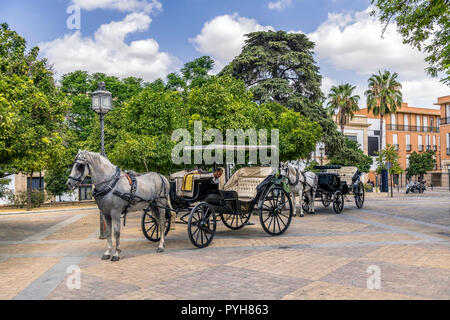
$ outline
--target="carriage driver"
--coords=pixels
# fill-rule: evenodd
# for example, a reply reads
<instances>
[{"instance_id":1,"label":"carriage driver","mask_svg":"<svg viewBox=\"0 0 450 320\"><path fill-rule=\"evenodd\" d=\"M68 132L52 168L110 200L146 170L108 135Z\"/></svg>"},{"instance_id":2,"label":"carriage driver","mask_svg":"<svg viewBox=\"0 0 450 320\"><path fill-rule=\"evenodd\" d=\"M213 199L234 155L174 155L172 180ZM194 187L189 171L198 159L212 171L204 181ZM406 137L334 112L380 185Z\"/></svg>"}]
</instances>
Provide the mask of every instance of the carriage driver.
<instances>
[{"instance_id":1,"label":"carriage driver","mask_svg":"<svg viewBox=\"0 0 450 320\"><path fill-rule=\"evenodd\" d=\"M224 172L223 168L220 167L216 169L213 173L212 179L211 177L213 183L218 185L220 181L220 177L223 175L223 170Z\"/></svg>"}]
</instances>

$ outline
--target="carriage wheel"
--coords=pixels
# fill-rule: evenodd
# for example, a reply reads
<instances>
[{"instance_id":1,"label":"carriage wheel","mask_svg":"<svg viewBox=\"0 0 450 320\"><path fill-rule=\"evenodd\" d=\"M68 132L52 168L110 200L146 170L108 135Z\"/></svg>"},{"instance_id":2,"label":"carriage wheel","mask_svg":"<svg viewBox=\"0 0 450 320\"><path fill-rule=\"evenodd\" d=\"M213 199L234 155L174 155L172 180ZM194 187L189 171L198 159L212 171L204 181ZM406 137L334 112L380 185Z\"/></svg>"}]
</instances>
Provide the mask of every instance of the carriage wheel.
<instances>
[{"instance_id":1,"label":"carriage wheel","mask_svg":"<svg viewBox=\"0 0 450 320\"><path fill-rule=\"evenodd\" d=\"M358 209L362 208L364 203L365 197L365 191L362 182L359 182L355 193L355 202Z\"/></svg>"},{"instance_id":2,"label":"carriage wheel","mask_svg":"<svg viewBox=\"0 0 450 320\"><path fill-rule=\"evenodd\" d=\"M159 226L155 217L157 208L151 207L152 214L149 213L149 211L144 211L141 218L141 228L144 235L149 241L154 242L158 242L161 238L161 234ZM166 210L166 219L165 230L164 235L166 236L170 229L171 223L170 214L170 210Z\"/></svg>"},{"instance_id":3,"label":"carriage wheel","mask_svg":"<svg viewBox=\"0 0 450 320\"><path fill-rule=\"evenodd\" d=\"M221 219L225 226L233 230L238 230L242 228L246 224L247 224L250 218L251 214L251 212L246 212L248 213L243 213L235 215L229 214L220 214Z\"/></svg>"},{"instance_id":4,"label":"carriage wheel","mask_svg":"<svg viewBox=\"0 0 450 320\"><path fill-rule=\"evenodd\" d=\"M344 197L342 192L338 190L338 191L335 192L333 198L333 207L334 211L336 214L340 214L342 212L344 205Z\"/></svg>"},{"instance_id":5,"label":"carriage wheel","mask_svg":"<svg viewBox=\"0 0 450 320\"><path fill-rule=\"evenodd\" d=\"M331 201L331 197L329 195L321 194L321 198L322 204L325 206L323 207L328 207L330 205Z\"/></svg>"},{"instance_id":6,"label":"carriage wheel","mask_svg":"<svg viewBox=\"0 0 450 320\"><path fill-rule=\"evenodd\" d=\"M216 218L214 210L210 207L204 203L200 203L191 210L188 221L188 233L190 241L198 248L203 248L208 246L211 242L214 237L216 229Z\"/></svg>"},{"instance_id":7,"label":"carriage wheel","mask_svg":"<svg viewBox=\"0 0 450 320\"><path fill-rule=\"evenodd\" d=\"M279 187L275 187L266 194L260 208L260 221L263 228L267 233L273 236L280 235L285 232L288 228L292 219L293 209L291 199L288 193L283 189Z\"/></svg>"},{"instance_id":8,"label":"carriage wheel","mask_svg":"<svg viewBox=\"0 0 450 320\"><path fill-rule=\"evenodd\" d=\"M310 211L310 209L309 198L307 197L305 192L303 192L302 195L302 208L305 213L309 213Z\"/></svg>"}]
</instances>

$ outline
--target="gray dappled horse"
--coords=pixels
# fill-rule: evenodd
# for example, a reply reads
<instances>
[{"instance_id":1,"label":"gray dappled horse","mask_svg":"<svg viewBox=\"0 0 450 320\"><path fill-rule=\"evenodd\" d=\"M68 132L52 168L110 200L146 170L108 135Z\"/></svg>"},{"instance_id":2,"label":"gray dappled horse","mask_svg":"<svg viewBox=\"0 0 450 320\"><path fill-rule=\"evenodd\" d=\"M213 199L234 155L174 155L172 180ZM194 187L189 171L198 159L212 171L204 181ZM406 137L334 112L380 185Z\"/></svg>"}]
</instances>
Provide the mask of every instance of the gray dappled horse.
<instances>
[{"instance_id":1,"label":"gray dappled horse","mask_svg":"<svg viewBox=\"0 0 450 320\"><path fill-rule=\"evenodd\" d=\"M318 180L317 175L313 172L309 171L305 172L306 163L303 161L290 161L281 164L281 170L283 174L287 177L291 190L291 197L293 201L296 215L298 211L298 206L300 209L300 217L304 217L303 208L303 192L308 199L310 206L310 213L315 213L314 204L315 196L318 184ZM299 200L299 205L297 206L295 194L299 195L298 196Z\"/></svg>"},{"instance_id":2,"label":"gray dappled horse","mask_svg":"<svg viewBox=\"0 0 450 320\"><path fill-rule=\"evenodd\" d=\"M90 175L95 189L93 194L100 211L106 222L107 250L102 257L103 260L120 261L120 222L122 213L127 211L132 212L148 209L150 205L154 205L155 218L160 228L161 238L157 252L163 252L165 247L164 243L164 239L166 220L165 210L159 207L170 207L169 192L170 187L168 180L163 176L158 173L151 172L135 176L134 192L130 190L132 185L131 180L106 158L97 153L86 151L79 151L75 158L67 185L72 190L79 186L86 176ZM113 251L112 238L112 226L114 230L114 235L116 242L115 248ZM128 195L129 201L122 197L123 194Z\"/></svg>"}]
</instances>

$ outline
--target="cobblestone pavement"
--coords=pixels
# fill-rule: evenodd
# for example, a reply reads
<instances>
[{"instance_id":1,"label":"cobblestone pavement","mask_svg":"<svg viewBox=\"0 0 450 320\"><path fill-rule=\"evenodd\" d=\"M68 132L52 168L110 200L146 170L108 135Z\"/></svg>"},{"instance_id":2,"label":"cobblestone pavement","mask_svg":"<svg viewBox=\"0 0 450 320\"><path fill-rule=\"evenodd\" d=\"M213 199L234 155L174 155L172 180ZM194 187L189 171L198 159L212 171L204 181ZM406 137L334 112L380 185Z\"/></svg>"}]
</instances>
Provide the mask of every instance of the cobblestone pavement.
<instances>
[{"instance_id":1,"label":"cobblestone pavement","mask_svg":"<svg viewBox=\"0 0 450 320\"><path fill-rule=\"evenodd\" d=\"M398 195L394 198L378 197L367 198L363 209L358 210L353 202L347 202L342 214L337 215L317 202L315 215L307 215L303 218L295 217L288 231L280 237L270 237L262 230L257 216L251 217L254 224L237 231L229 230L219 222L216 236L209 248L195 249L189 241L185 225L177 224L166 239L166 252L156 253L157 244L148 242L140 231L140 213L130 213L122 233L122 259L118 262L102 261L100 258L106 246L105 240L98 240L98 210L66 210L25 214L0 215L0 299L450 299L450 192L442 190L422 195ZM66 283L71 283L73 266L78 266L81 271L80 289L69 289ZM367 284L374 268L380 271L381 289L368 289Z\"/></svg>"}]
</instances>

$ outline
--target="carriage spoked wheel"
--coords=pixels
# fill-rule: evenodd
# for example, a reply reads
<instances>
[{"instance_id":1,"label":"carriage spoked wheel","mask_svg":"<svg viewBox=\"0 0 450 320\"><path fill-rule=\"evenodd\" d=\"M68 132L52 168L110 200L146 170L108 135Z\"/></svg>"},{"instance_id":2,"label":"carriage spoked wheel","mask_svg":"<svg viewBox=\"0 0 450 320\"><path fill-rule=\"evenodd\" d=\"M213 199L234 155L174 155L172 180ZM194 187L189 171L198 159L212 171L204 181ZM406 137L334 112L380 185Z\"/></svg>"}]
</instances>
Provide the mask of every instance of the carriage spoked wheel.
<instances>
[{"instance_id":1,"label":"carriage spoked wheel","mask_svg":"<svg viewBox=\"0 0 450 320\"><path fill-rule=\"evenodd\" d=\"M331 196L327 195L322 193L321 196L321 200L324 207L328 207L330 205L332 198L331 200Z\"/></svg>"},{"instance_id":2,"label":"carriage spoked wheel","mask_svg":"<svg viewBox=\"0 0 450 320\"><path fill-rule=\"evenodd\" d=\"M355 198L355 202L358 209L362 208L364 203L365 197L365 190L363 185L362 182L359 182L356 188L354 196Z\"/></svg>"},{"instance_id":3,"label":"carriage spoked wheel","mask_svg":"<svg viewBox=\"0 0 450 320\"><path fill-rule=\"evenodd\" d=\"M161 236L161 232L156 217L155 219L156 213L157 208L153 208L149 211L145 210L142 215L141 220L141 228L144 235L148 240L152 242L156 242L160 241ZM164 233L165 237L167 235L170 229L171 223L170 214L170 210L166 210L165 214L166 214L165 232Z\"/></svg>"},{"instance_id":4,"label":"carriage spoked wheel","mask_svg":"<svg viewBox=\"0 0 450 320\"><path fill-rule=\"evenodd\" d=\"M200 203L192 209L188 219L188 233L190 241L198 248L203 248L208 246L211 242L214 237L216 230L216 216L214 210L205 203Z\"/></svg>"},{"instance_id":5,"label":"carriage spoked wheel","mask_svg":"<svg viewBox=\"0 0 450 320\"><path fill-rule=\"evenodd\" d=\"M307 193L303 192L302 197L302 206L303 212L308 213L310 212L310 206L309 199L306 194Z\"/></svg>"},{"instance_id":6,"label":"carriage spoked wheel","mask_svg":"<svg viewBox=\"0 0 450 320\"><path fill-rule=\"evenodd\" d=\"M343 193L339 190L335 192L333 196L333 207L334 211L336 214L340 214L342 212L344 205L344 197Z\"/></svg>"},{"instance_id":7,"label":"carriage spoked wheel","mask_svg":"<svg viewBox=\"0 0 450 320\"><path fill-rule=\"evenodd\" d=\"M293 210L291 199L288 193L283 188L275 187L266 194L260 208L260 221L263 228L267 233L273 236L281 235L283 233L287 230L292 220Z\"/></svg>"},{"instance_id":8,"label":"carriage spoked wheel","mask_svg":"<svg viewBox=\"0 0 450 320\"><path fill-rule=\"evenodd\" d=\"M249 211L248 213L234 214L220 214L221 219L225 226L233 230L238 230L245 226L248 222L250 218L251 214Z\"/></svg>"}]
</instances>

